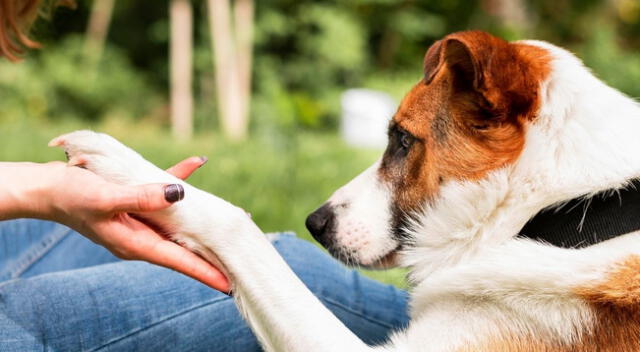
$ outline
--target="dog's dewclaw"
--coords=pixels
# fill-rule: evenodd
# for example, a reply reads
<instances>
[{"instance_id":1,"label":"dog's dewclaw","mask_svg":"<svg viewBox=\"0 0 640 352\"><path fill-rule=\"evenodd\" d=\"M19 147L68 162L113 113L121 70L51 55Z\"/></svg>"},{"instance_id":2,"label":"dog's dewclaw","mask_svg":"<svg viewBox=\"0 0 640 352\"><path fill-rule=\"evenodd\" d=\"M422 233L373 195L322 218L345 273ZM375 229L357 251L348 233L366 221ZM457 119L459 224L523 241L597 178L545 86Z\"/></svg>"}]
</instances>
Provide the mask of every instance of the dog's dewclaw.
<instances>
[{"instance_id":1,"label":"dog's dewclaw","mask_svg":"<svg viewBox=\"0 0 640 352\"><path fill-rule=\"evenodd\" d=\"M56 147L64 145L65 141L64 139L65 135L61 135L52 139L48 144L49 147Z\"/></svg>"}]
</instances>

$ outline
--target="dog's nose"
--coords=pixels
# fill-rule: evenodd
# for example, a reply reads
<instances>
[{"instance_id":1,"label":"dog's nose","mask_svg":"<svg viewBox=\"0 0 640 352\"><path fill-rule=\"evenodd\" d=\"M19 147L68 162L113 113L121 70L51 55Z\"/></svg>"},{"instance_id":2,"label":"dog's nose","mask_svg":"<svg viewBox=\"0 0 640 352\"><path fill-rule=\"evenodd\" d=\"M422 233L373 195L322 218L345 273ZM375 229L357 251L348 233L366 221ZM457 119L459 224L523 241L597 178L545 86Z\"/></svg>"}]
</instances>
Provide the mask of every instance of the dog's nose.
<instances>
[{"instance_id":1,"label":"dog's nose","mask_svg":"<svg viewBox=\"0 0 640 352\"><path fill-rule=\"evenodd\" d=\"M327 234L329 233L334 221L335 215L332 207L329 203L325 203L325 204L316 210L307 217L305 224L307 228L315 239L325 247L327 243Z\"/></svg>"}]
</instances>

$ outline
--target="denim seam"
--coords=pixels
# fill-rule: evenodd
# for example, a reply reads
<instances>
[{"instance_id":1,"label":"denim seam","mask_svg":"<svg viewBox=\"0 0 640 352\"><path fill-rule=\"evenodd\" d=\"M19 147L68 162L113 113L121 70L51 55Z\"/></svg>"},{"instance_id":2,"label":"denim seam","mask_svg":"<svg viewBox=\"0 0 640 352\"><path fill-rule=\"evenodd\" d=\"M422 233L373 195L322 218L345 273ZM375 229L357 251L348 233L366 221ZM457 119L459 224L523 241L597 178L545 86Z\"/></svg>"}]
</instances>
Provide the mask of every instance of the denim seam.
<instances>
[{"instance_id":1,"label":"denim seam","mask_svg":"<svg viewBox=\"0 0 640 352\"><path fill-rule=\"evenodd\" d=\"M367 316L361 313L330 298L325 297L321 297L320 299L327 302L328 303L343 309L359 317L372 323L377 324L383 326L387 328L393 329L394 327L393 325L387 324L381 321Z\"/></svg>"},{"instance_id":2,"label":"denim seam","mask_svg":"<svg viewBox=\"0 0 640 352\"><path fill-rule=\"evenodd\" d=\"M59 227L50 235L48 236L28 250L20 259L16 260L16 263L2 276L9 275L8 279L14 279L18 278L34 264L40 260L65 237L72 231L70 229L63 227Z\"/></svg>"},{"instance_id":3,"label":"denim seam","mask_svg":"<svg viewBox=\"0 0 640 352\"><path fill-rule=\"evenodd\" d=\"M113 344L135 335L145 331L154 327L158 325L166 322L198 309L203 308L227 299L232 299L229 297L222 297L209 301L209 302L186 309L178 313L166 317L149 325L148 325L143 328L132 331L122 336L112 339L98 347L88 350L88 352L95 352L103 349Z\"/></svg>"}]
</instances>

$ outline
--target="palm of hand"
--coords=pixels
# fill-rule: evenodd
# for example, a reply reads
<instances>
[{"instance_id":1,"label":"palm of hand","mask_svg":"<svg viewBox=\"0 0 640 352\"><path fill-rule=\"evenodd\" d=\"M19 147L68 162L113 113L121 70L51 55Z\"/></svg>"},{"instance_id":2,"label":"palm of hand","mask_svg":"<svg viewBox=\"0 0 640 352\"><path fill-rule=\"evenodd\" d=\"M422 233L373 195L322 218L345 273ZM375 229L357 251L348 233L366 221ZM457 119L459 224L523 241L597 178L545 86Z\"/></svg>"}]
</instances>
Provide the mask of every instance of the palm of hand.
<instances>
[{"instance_id":1,"label":"palm of hand","mask_svg":"<svg viewBox=\"0 0 640 352\"><path fill-rule=\"evenodd\" d=\"M162 209L171 205L165 198L162 191L163 185L123 186L111 183L88 171L77 167L70 167L60 163L51 167L61 168L59 185L73 185L69 187L53 187L59 191L53 193L51 204L56 204L55 220L64 223L87 236L93 241L105 247L121 259L142 260L173 269L198 280L214 288L224 292L229 292L229 282L222 273L199 256L175 243L168 240L149 225L129 214L129 212L141 213ZM185 160L167 171L184 180L207 160L194 157Z\"/></svg>"}]
</instances>

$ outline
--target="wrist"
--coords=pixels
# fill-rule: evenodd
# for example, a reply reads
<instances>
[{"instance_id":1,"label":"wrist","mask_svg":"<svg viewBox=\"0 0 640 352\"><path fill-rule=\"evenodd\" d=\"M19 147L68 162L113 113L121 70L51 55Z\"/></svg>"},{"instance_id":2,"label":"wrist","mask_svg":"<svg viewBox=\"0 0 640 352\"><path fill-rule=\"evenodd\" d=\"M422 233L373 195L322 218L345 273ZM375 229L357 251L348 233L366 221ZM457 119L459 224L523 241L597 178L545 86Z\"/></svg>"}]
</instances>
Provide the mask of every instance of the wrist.
<instances>
[{"instance_id":1,"label":"wrist","mask_svg":"<svg viewBox=\"0 0 640 352\"><path fill-rule=\"evenodd\" d=\"M4 162L0 164L0 220L18 218L31 218L52 219L54 211L52 190L57 176L55 171L59 163L51 163L43 164L24 162Z\"/></svg>"}]
</instances>

